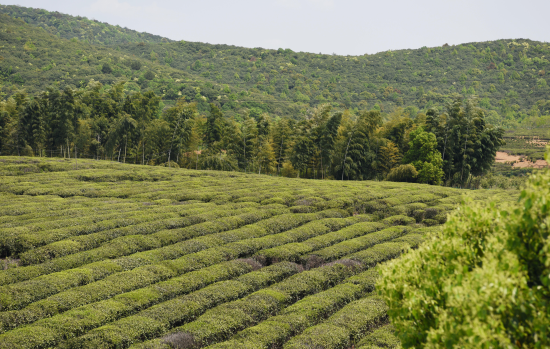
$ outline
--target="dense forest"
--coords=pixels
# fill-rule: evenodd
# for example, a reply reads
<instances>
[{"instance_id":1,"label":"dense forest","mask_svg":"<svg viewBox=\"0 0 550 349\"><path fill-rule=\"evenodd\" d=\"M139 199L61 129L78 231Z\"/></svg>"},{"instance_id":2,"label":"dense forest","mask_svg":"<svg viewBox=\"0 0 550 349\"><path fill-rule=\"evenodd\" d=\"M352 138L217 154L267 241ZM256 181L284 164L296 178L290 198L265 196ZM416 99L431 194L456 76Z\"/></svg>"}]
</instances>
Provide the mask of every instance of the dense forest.
<instances>
[{"instance_id":1,"label":"dense forest","mask_svg":"<svg viewBox=\"0 0 550 349\"><path fill-rule=\"evenodd\" d=\"M497 150L502 143L503 129L486 124L484 111L477 106L474 98L464 100L458 96L441 114L434 108L428 110L427 114L419 114L413 119L402 109L398 109L384 120L379 110L361 110L356 113L336 111L328 103L309 110L306 116L298 120L289 117L273 119L266 113L253 117L245 115L244 118L226 117L218 105L211 102L209 114L200 115L196 102L187 102L183 96L171 107L161 108L161 98L152 91L125 94L123 81L107 88L93 79L84 88L59 90L53 87L38 95L30 95L20 91L0 105L0 150L3 154L74 157L117 160L126 163L173 166L199 169L228 170L280 175L292 177L351 179L358 180L373 179L455 185L480 186L478 177L489 170Z\"/></svg>"},{"instance_id":2,"label":"dense forest","mask_svg":"<svg viewBox=\"0 0 550 349\"><path fill-rule=\"evenodd\" d=\"M476 95L491 124L511 128L519 126L531 127L550 112L549 88L547 78L549 44L527 40L503 40L407 50L390 51L360 56L342 56L297 52L287 49L247 48L182 41L176 42L150 34L137 32L82 17L74 17L55 12L15 6L0 6L0 11L19 20L2 19L3 59L0 63L2 74L2 93L12 95L17 88L25 87L30 92L41 91L51 84L79 87L91 78L108 86L121 80L128 81L126 89L133 91L154 91L168 104L182 95L197 101L200 112L209 113L209 103L216 102L229 116L236 115L268 113L272 116L304 116L310 108L329 103L335 108L352 110L377 109L385 115L403 107L412 118L434 107L441 113L456 92L465 97Z\"/></svg>"}]
</instances>

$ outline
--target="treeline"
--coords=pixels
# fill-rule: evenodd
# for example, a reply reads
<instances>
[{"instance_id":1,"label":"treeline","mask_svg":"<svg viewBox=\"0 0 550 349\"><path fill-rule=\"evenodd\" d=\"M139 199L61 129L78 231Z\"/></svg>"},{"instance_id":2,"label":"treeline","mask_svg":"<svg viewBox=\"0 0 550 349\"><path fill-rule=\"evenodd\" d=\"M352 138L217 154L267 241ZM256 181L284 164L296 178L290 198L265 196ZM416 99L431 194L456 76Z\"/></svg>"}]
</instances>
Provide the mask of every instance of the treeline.
<instances>
[{"instance_id":1,"label":"treeline","mask_svg":"<svg viewBox=\"0 0 550 349\"><path fill-rule=\"evenodd\" d=\"M468 186L489 170L497 150L502 143L503 130L486 124L483 110L477 106L475 98L464 99L457 95L441 114L435 109L412 115L404 108L384 116L377 110L348 110L335 112L328 103L309 110L304 117L273 118L266 114L249 114L227 117L215 102L210 105L210 112L203 114L199 113L196 102L188 102L184 96L171 107L163 107L161 98L152 91L125 93L123 81L107 89L100 83L92 80L85 88L77 89L51 87L36 96L20 91L0 103L0 150L2 155L105 159L135 164L171 166L198 169L253 172L263 174L318 179L360 180L371 179Z\"/></svg>"}]
</instances>

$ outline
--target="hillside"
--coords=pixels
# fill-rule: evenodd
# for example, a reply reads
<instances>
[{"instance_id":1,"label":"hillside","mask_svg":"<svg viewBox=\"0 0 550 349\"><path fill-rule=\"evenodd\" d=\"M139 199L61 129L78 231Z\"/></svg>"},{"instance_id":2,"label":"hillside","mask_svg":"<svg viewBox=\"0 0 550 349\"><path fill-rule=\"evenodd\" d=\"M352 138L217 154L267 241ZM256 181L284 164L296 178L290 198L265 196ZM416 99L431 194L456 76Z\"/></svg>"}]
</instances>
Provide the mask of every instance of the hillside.
<instances>
[{"instance_id":1,"label":"hillside","mask_svg":"<svg viewBox=\"0 0 550 349\"><path fill-rule=\"evenodd\" d=\"M29 25L20 20L0 14L0 35L3 45L0 49L0 93L5 97L11 96L19 90L24 89L28 93L37 95L51 86L62 89L66 87L84 88L91 79L102 83L108 88L118 82L126 82L124 88L127 93L150 90L161 96L167 106L183 95L197 101L201 110L208 110L208 102L227 104L225 109L235 112L252 107L261 99L265 109L273 109L277 102L274 98L237 87L228 88L214 81L204 77L199 78L187 72L122 51L100 45L91 45L74 39L70 40L60 38L39 27ZM226 95L232 93L239 99L232 100Z\"/></svg>"},{"instance_id":2,"label":"hillside","mask_svg":"<svg viewBox=\"0 0 550 349\"><path fill-rule=\"evenodd\" d=\"M491 123L509 128L517 126L518 122L533 123L533 118L550 113L549 88L547 81L549 44L524 39L491 41L450 46L381 52L373 55L351 56L326 55L291 51L287 49L272 50L259 48L252 49L225 45L214 45L192 42L175 42L78 17L14 6L1 6L0 12L15 16L30 24L42 27L42 32L68 39L81 40L105 49L111 45L112 49L130 57L140 58L144 65L158 69L169 66L193 79L227 86L218 101L219 91L204 91L203 96L226 106L225 110L232 111L242 106L248 109L254 107L268 113L281 116L306 112L308 108L324 103L330 103L337 108L378 109L387 114L399 108L405 108L405 112L414 117L419 109L426 111L429 107L442 107L455 92L464 96L478 95ZM179 92L187 96L195 96L194 91L183 86L162 81L147 82L144 69L130 74L120 63L111 61L113 73L102 75L100 71L80 73L102 81L112 81L113 75L122 75L133 80L137 78L139 87L164 92L166 99L175 99ZM247 91L255 95L254 103L242 105L239 91ZM12 46L3 49L3 54L14 55ZM27 39L36 42L40 40L32 38L39 32L32 32ZM48 76L44 84L56 81ZM32 86L29 81L23 79L24 86ZM6 77L9 81L18 82L15 77ZM96 65L104 63L100 60L91 61ZM15 48L21 56L20 48L25 42ZM45 61L40 67L48 66Z\"/></svg>"},{"instance_id":3,"label":"hillside","mask_svg":"<svg viewBox=\"0 0 550 349\"><path fill-rule=\"evenodd\" d=\"M111 25L94 20L90 20L85 17L67 15L56 11L52 12L42 9L29 8L13 5L0 5L0 12L15 18L23 19L27 23L42 28L48 32L61 38L70 39L75 38L92 44L113 45L132 42L136 43L143 42L168 42L172 40L152 34L139 32L126 28Z\"/></svg>"},{"instance_id":4,"label":"hillside","mask_svg":"<svg viewBox=\"0 0 550 349\"><path fill-rule=\"evenodd\" d=\"M105 161L3 157L0 161L0 250L2 261L0 273L0 348L229 348L348 348L382 348L398 342L387 322L387 306L375 292L378 264L397 257L406 249L417 246L438 228L466 194L476 201L492 199L501 204L517 199L518 191L484 190L466 191L436 186L368 181L309 181L306 187L303 180L227 172L200 171L129 165Z\"/></svg>"}]
</instances>

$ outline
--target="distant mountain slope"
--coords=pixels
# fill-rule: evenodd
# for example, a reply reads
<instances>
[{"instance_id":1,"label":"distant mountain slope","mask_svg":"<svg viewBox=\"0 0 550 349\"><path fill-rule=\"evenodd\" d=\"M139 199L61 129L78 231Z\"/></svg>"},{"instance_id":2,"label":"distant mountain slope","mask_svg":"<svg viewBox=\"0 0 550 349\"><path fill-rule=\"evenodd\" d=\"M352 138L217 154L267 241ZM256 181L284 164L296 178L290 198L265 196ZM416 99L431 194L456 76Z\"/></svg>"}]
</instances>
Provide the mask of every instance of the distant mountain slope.
<instances>
[{"instance_id":1,"label":"distant mountain slope","mask_svg":"<svg viewBox=\"0 0 550 349\"><path fill-rule=\"evenodd\" d=\"M64 86L83 87L92 79L100 82L105 85L111 85L119 81L127 81L126 87L127 91L153 90L169 104L182 96L199 103L199 109L204 111L209 110L208 103L216 102L222 105L225 111L242 113L241 109L259 107L263 110L273 110L281 107L275 98L252 92L233 86L229 88L207 78L202 77L158 63L110 47L83 43L75 39L69 40L59 38L38 27L31 26L18 19L14 19L6 15L0 14L0 38L2 45L0 49L0 92L5 96L11 95L16 91L23 88L30 93L38 93L53 85L63 88ZM290 105L284 109L287 114L293 112Z\"/></svg>"},{"instance_id":2,"label":"distant mountain slope","mask_svg":"<svg viewBox=\"0 0 550 349\"><path fill-rule=\"evenodd\" d=\"M330 102L340 107L365 109L376 106L389 113L397 107L407 107L424 109L443 104L452 94L479 95L483 108L494 110L510 120L525 117L534 106L544 113L548 113L550 108L550 89L548 85L546 72L549 62L546 56L550 55L550 45L528 40L502 40L490 42L412 50L391 51L355 57L323 55L282 50L249 49L223 45L212 45L186 42L163 44L127 44L121 46L121 50L186 71L214 79L221 83L259 91L281 99L313 105Z\"/></svg>"},{"instance_id":3,"label":"distant mountain slope","mask_svg":"<svg viewBox=\"0 0 550 349\"><path fill-rule=\"evenodd\" d=\"M61 38L70 39L75 37L82 41L86 41L90 43L97 44L113 45L134 42L167 42L172 41L160 36L111 25L79 16L77 17L57 12L50 12L46 10L23 7L12 5L0 5L0 12L8 15L12 17L21 19L29 24L43 28L48 32Z\"/></svg>"},{"instance_id":4,"label":"distant mountain slope","mask_svg":"<svg viewBox=\"0 0 550 349\"><path fill-rule=\"evenodd\" d=\"M19 17L24 21L64 38L89 42L98 47L114 44L120 55L133 57L149 67L171 67L193 80L206 81L223 86L223 94L201 91L206 98L218 100L228 110L235 110L243 106L238 92L247 91L256 96L253 104L247 104L246 108L256 107L263 111L279 115L301 112L319 104L329 102L338 108L363 109L378 108L387 113L401 107L414 116L417 110L443 106L454 94L479 95L481 107L488 110L488 121L508 127L534 116L550 114L550 89L548 82L550 44L523 39L493 41L441 47L381 52L373 55L351 56L325 55L292 51L288 49L271 50L259 48L252 49L226 45L215 45L192 42L175 42L162 38L76 17L46 11L14 6L0 6L0 12ZM147 82L144 69L132 72L112 60L114 75L120 74L137 81L138 88L151 88L165 93L165 98L172 99L180 93L195 97L195 91L161 81ZM113 78L108 74L100 77L99 64L102 60L92 60L97 69L88 75L97 79ZM80 76L88 76L87 70L80 70ZM72 25L70 31L61 19ZM53 82L48 77L41 85ZM13 45L3 48L8 52Z\"/></svg>"}]
</instances>

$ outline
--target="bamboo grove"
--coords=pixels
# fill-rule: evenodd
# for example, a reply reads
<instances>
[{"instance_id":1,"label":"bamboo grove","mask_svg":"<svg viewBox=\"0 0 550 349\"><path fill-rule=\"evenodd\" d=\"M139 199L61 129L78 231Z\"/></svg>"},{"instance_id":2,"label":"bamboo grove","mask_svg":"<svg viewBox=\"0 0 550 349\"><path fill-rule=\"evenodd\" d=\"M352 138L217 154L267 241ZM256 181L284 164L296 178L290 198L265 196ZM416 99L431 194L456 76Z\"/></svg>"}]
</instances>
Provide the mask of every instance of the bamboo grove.
<instances>
[{"instance_id":1,"label":"bamboo grove","mask_svg":"<svg viewBox=\"0 0 550 349\"><path fill-rule=\"evenodd\" d=\"M165 107L161 98L153 92L127 92L123 81L107 88L92 79L86 87L78 89L52 87L34 96L21 91L0 103L0 150L2 155L103 159L135 164L171 166L198 169L250 172L261 174L318 179L359 180L372 179L466 186L476 185L476 180L490 169L496 152L501 145L504 130L485 123L485 115L474 98L465 99L458 95L448 103L443 112L433 109L412 116L407 109L398 109L390 114L382 114L377 110L335 110L328 104L309 109L305 115L283 118L249 112L228 117L217 104L211 103L209 112L199 113L196 102L183 97L171 106Z\"/></svg>"}]
</instances>

